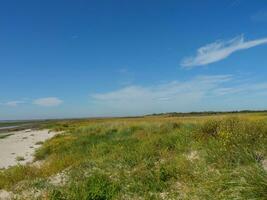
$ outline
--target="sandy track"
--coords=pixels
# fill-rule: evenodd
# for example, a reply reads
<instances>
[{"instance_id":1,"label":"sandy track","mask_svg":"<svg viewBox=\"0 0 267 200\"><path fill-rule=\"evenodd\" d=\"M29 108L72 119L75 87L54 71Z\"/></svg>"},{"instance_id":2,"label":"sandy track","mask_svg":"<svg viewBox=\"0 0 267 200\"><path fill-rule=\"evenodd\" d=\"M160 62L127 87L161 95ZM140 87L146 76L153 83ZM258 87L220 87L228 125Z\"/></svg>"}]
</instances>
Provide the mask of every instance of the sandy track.
<instances>
[{"instance_id":1,"label":"sandy track","mask_svg":"<svg viewBox=\"0 0 267 200\"><path fill-rule=\"evenodd\" d=\"M14 134L2 139L0 139L0 169L2 168L6 168L10 166L13 166L19 163L23 164L34 161L33 160L33 155L36 148L40 147L40 143L39 145L38 142L42 142L56 135L56 133L54 132L49 132L49 130L24 130L22 131L10 132L6 134ZM20 157L21 159L17 159ZM0 134L3 135L3 133ZM22 160L23 157L24 160Z\"/></svg>"}]
</instances>

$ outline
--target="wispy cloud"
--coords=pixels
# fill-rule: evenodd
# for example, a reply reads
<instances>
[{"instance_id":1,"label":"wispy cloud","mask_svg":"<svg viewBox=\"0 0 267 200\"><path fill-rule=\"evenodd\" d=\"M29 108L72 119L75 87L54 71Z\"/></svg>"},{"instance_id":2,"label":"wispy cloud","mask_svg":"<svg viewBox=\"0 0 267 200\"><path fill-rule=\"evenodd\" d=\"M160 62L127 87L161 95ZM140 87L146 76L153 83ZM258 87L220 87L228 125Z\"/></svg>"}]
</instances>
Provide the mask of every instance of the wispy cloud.
<instances>
[{"instance_id":1,"label":"wispy cloud","mask_svg":"<svg viewBox=\"0 0 267 200\"><path fill-rule=\"evenodd\" d=\"M258 12L251 16L251 20L254 22L267 22L267 10L262 10Z\"/></svg>"},{"instance_id":2,"label":"wispy cloud","mask_svg":"<svg viewBox=\"0 0 267 200\"><path fill-rule=\"evenodd\" d=\"M19 105L20 104L26 103L23 101L9 101L5 103L4 104L4 105L12 107L15 107Z\"/></svg>"},{"instance_id":3,"label":"wispy cloud","mask_svg":"<svg viewBox=\"0 0 267 200\"><path fill-rule=\"evenodd\" d=\"M241 0L234 0L230 2L230 7L236 7L240 5L241 4Z\"/></svg>"},{"instance_id":4,"label":"wispy cloud","mask_svg":"<svg viewBox=\"0 0 267 200\"><path fill-rule=\"evenodd\" d=\"M252 98L250 98L253 93L253 96L261 95L267 92L267 82L254 82L246 83L247 80L240 78L240 79L232 75L209 75L207 76L198 76L190 80L180 81L173 81L162 84L158 84L150 86L141 86L135 85L124 87L120 89L104 93L93 94L90 97L91 112L97 115L136 115L157 112L171 112L176 111L185 112L194 110L197 111L211 109L233 109L246 108L244 103L243 105L239 104L233 104L233 98L236 102L245 101ZM231 102L229 105L225 102Z\"/></svg>"},{"instance_id":5,"label":"wispy cloud","mask_svg":"<svg viewBox=\"0 0 267 200\"><path fill-rule=\"evenodd\" d=\"M162 99L166 100L170 100L175 98L179 96L180 93L184 95L193 92L201 92L204 90L210 89L219 84L231 80L232 75L215 75L213 76L199 76L191 80L182 82L174 81L167 83L154 86L145 87L139 86L131 86L125 87L119 90L102 94L95 94L91 96L97 100L104 101L108 100L109 101L128 101L132 103L135 99L141 98L145 100L145 99L162 100Z\"/></svg>"},{"instance_id":6,"label":"wispy cloud","mask_svg":"<svg viewBox=\"0 0 267 200\"><path fill-rule=\"evenodd\" d=\"M244 93L248 94L258 92L267 91L267 82L263 82L265 83L260 83L246 84L236 85L231 87L227 87L217 88L218 89L214 90L214 94L221 95L227 95L231 94L232 95L237 94L241 95L240 94Z\"/></svg>"},{"instance_id":7,"label":"wispy cloud","mask_svg":"<svg viewBox=\"0 0 267 200\"><path fill-rule=\"evenodd\" d=\"M105 113L108 114L109 110L111 115L117 112L119 114L123 113L128 114L139 114L151 112L161 112L179 110L186 111L187 108L197 104L201 101L202 98L209 94L212 90L216 89L220 85L228 82L232 79L232 75L217 75L213 76L199 76L193 79L186 81L174 81L163 84L159 84L152 86L140 86L134 85L122 88L118 90L105 93L100 93L91 95L92 106L96 109L102 110L101 108L105 109Z\"/></svg>"},{"instance_id":8,"label":"wispy cloud","mask_svg":"<svg viewBox=\"0 0 267 200\"><path fill-rule=\"evenodd\" d=\"M33 101L33 104L37 104L36 105L48 107L57 106L63 103L64 102L60 99L56 97L48 97L44 98L40 98Z\"/></svg>"},{"instance_id":9,"label":"wispy cloud","mask_svg":"<svg viewBox=\"0 0 267 200\"><path fill-rule=\"evenodd\" d=\"M267 38L263 38L255 40L247 41L246 42L243 36L244 35L242 35L226 41L220 40L213 43L208 44L198 49L197 52L196 56L192 56L184 59L182 60L181 65L182 67L189 68L197 66L201 66L217 62L226 58L235 52L242 50L251 48L260 45L267 44Z\"/></svg>"},{"instance_id":10,"label":"wispy cloud","mask_svg":"<svg viewBox=\"0 0 267 200\"><path fill-rule=\"evenodd\" d=\"M39 98L34 100L33 101L27 98L23 98L23 100L16 100L4 102L0 102L0 105L3 106L16 107L20 105L21 104L28 104L26 105L34 104L36 105L49 107L52 106L57 106L63 103L64 102L60 99L56 97L47 97L43 98Z\"/></svg>"}]
</instances>

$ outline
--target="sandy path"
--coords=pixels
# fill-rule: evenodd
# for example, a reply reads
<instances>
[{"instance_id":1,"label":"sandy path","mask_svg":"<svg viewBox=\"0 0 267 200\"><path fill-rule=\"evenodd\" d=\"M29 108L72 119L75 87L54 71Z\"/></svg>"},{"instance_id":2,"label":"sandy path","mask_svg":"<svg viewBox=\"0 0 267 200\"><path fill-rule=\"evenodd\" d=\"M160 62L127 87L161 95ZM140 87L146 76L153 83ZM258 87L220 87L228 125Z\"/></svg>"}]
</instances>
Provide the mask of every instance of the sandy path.
<instances>
[{"instance_id":1,"label":"sandy path","mask_svg":"<svg viewBox=\"0 0 267 200\"><path fill-rule=\"evenodd\" d=\"M2 139L0 139L0 169L15 165L19 163L23 164L34 161L33 160L33 154L36 148L40 147L41 146L35 143L40 142L42 142L56 135L56 133L54 132L50 132L49 134L49 130L24 130L22 131L10 132L6 134L14 134ZM20 157L24 159L25 160L17 161L18 157ZM3 133L0 134L3 135Z\"/></svg>"}]
</instances>

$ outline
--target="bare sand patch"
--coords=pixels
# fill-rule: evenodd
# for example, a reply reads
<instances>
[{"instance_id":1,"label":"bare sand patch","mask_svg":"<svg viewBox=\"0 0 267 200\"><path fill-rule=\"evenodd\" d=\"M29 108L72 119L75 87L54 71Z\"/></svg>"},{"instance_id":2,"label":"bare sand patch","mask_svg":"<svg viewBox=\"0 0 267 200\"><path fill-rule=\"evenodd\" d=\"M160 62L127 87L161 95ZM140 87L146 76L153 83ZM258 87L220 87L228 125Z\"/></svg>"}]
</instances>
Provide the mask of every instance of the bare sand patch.
<instances>
[{"instance_id":1,"label":"bare sand patch","mask_svg":"<svg viewBox=\"0 0 267 200\"><path fill-rule=\"evenodd\" d=\"M0 200L11 200L13 198L13 194L12 193L5 190L0 190Z\"/></svg>"},{"instance_id":2,"label":"bare sand patch","mask_svg":"<svg viewBox=\"0 0 267 200\"><path fill-rule=\"evenodd\" d=\"M13 166L17 164L25 164L33 161L33 155L36 148L40 147L40 144L46 140L51 138L57 134L58 133L52 132L48 130L23 130L21 131L17 131L8 133L8 134L12 134L7 137L0 139L0 169L2 168L6 168L10 166Z\"/></svg>"}]
</instances>

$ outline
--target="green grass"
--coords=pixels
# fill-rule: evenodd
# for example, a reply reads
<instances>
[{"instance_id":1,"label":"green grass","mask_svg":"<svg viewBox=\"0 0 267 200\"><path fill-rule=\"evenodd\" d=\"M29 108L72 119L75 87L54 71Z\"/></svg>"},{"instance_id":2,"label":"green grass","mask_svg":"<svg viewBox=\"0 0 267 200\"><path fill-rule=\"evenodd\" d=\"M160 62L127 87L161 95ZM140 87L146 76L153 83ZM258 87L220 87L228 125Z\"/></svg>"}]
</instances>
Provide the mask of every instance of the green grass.
<instances>
[{"instance_id":1,"label":"green grass","mask_svg":"<svg viewBox=\"0 0 267 200\"><path fill-rule=\"evenodd\" d=\"M44 164L39 167L30 165L14 167L0 171L0 189L10 190L16 193L31 189L42 191L41 199L64 199L69 200L76 199L87 200L94 199L98 200L113 199L254 199L267 199L267 174L262 165L262 161L267 159L267 120L262 116L246 115L242 117L202 117L186 119L180 118L151 117L136 119L114 119L67 121L48 124L51 129L60 131L65 130L64 134L59 135L46 142L35 152L35 161L43 160ZM50 180L54 176L60 174L66 177L66 184L53 185Z\"/></svg>"}]
</instances>

